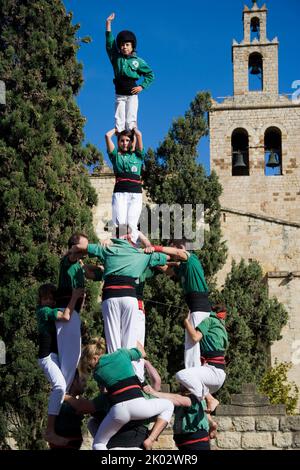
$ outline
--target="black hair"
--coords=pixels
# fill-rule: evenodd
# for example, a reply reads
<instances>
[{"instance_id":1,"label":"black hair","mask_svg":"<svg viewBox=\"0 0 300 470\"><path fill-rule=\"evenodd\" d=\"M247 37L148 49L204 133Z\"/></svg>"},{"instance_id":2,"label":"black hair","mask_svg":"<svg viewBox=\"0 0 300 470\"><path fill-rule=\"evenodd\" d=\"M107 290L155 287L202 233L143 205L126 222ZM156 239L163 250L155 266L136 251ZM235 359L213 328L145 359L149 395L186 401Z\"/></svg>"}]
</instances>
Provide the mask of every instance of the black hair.
<instances>
[{"instance_id":1,"label":"black hair","mask_svg":"<svg viewBox=\"0 0 300 470\"><path fill-rule=\"evenodd\" d=\"M89 238L84 234L82 233L75 233L69 238L68 243L68 248L71 249L73 245L75 245L79 243L80 239L80 237L83 237L87 239Z\"/></svg>"},{"instance_id":2,"label":"black hair","mask_svg":"<svg viewBox=\"0 0 300 470\"><path fill-rule=\"evenodd\" d=\"M55 298L57 290L57 288L54 284L50 283L46 283L46 284L41 285L38 290L38 302L41 303L41 300L46 297L50 295L51 296L54 298Z\"/></svg>"},{"instance_id":3,"label":"black hair","mask_svg":"<svg viewBox=\"0 0 300 470\"><path fill-rule=\"evenodd\" d=\"M117 139L119 143L119 139L123 136L126 136L130 138L130 141L133 142L134 135L133 132L134 131L124 130L119 133L118 134Z\"/></svg>"}]
</instances>

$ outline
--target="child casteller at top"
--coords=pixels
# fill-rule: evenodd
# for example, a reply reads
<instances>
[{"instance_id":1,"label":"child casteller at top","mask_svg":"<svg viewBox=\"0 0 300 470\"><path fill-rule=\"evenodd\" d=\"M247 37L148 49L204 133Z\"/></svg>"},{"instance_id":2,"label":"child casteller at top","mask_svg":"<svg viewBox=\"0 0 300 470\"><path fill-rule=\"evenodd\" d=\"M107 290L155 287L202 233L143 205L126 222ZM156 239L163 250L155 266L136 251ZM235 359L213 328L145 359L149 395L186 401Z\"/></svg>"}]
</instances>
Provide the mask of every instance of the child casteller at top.
<instances>
[{"instance_id":1,"label":"child casteller at top","mask_svg":"<svg viewBox=\"0 0 300 470\"><path fill-rule=\"evenodd\" d=\"M116 96L115 103L115 127L117 132L121 132L124 130L131 130L137 127L138 95L142 90L148 88L154 79L154 75L151 69L143 59L137 57L136 52L137 41L134 33L126 30L120 32L115 40L111 30L111 23L116 16L113 12L106 20L106 49L114 70L114 80ZM140 86L135 82L140 79L143 75L144 79Z\"/></svg>"}]
</instances>

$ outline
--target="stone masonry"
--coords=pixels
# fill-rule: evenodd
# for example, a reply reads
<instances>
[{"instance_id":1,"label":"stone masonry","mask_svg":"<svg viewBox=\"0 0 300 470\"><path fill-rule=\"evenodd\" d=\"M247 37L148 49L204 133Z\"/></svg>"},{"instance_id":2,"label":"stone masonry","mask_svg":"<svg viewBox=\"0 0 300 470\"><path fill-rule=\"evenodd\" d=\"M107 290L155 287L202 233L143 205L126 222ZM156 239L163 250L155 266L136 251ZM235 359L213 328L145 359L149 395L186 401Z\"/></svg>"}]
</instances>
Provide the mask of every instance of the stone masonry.
<instances>
[{"instance_id":1,"label":"stone masonry","mask_svg":"<svg viewBox=\"0 0 300 470\"><path fill-rule=\"evenodd\" d=\"M244 37L240 43L233 42L232 50L234 78L234 96L226 98L221 104L213 100L210 116L210 147L211 169L216 171L223 188L221 199L222 211L222 231L228 247L229 255L225 266L219 274L219 286L223 283L226 275L231 269L232 260L258 260L262 266L268 282L270 296L276 296L285 306L289 314L289 321L283 332L283 339L272 346L272 360L294 362L288 378L300 385L300 319L298 311L300 300L300 164L300 103L287 97L278 94L278 42L277 37L271 41L267 38L267 10L264 4L261 8L256 2L251 9L245 6L243 13ZM281 152L282 162L281 175L273 176L265 176L265 130L276 128L281 137ZM249 176L232 176L233 155L232 136L237 129L242 129L248 133ZM248 58L254 52L261 55L263 62L263 86L261 91L249 91L249 78ZM258 18L260 26L260 37L251 41L250 26L253 18Z\"/></svg>"},{"instance_id":2,"label":"stone masonry","mask_svg":"<svg viewBox=\"0 0 300 470\"><path fill-rule=\"evenodd\" d=\"M300 416L286 416L284 405L270 405L267 398L258 394L254 385L248 384L243 386L241 395L232 395L231 405L222 405L217 408L215 420L218 422L218 432L217 437L212 443L213 450L278 450L299 449L300 429Z\"/></svg>"}]
</instances>

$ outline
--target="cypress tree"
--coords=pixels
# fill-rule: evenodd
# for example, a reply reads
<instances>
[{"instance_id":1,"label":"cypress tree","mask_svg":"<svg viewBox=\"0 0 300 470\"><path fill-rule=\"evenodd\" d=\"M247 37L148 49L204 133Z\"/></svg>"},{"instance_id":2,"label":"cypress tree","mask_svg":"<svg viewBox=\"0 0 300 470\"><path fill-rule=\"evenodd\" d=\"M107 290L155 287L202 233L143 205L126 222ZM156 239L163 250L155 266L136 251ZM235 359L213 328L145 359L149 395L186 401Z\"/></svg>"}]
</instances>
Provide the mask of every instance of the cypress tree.
<instances>
[{"instance_id":1,"label":"cypress tree","mask_svg":"<svg viewBox=\"0 0 300 470\"><path fill-rule=\"evenodd\" d=\"M91 239L95 238L92 227L92 217L91 208L96 201L96 195L90 184L86 166L103 159L96 147L82 144L84 119L81 115L74 98L82 84L82 68L75 58L79 43L75 35L80 25L71 25L72 15L67 14L61 0L0 0L0 79L6 83L6 109L1 111L0 126L1 177L0 182L1 238L0 255L2 271L0 285L0 337L5 343L7 351L6 365L1 365L0 388L0 443L4 449L7 445L5 438L9 430L20 449L39 449L44 445L41 435L46 416L46 404L49 390L42 373L37 366L37 341L35 313L37 286L42 283L56 280L60 256L65 252L67 239L76 230L84 231ZM93 312L95 305L95 285L88 294L89 310ZM92 323L92 312L89 317Z\"/></svg>"},{"instance_id":2,"label":"cypress tree","mask_svg":"<svg viewBox=\"0 0 300 470\"><path fill-rule=\"evenodd\" d=\"M196 95L185 115L174 121L165 139L159 146L156 151L149 150L146 157L146 168L144 178L144 185L151 200L158 205L165 204L178 204L182 207L186 204L204 204L206 228L204 245L201 250L197 253L203 265L207 279L213 284L214 276L224 263L226 258L226 246L221 240L219 197L221 193L221 187L214 171L207 177L203 166L197 162L198 156L197 149L200 139L208 134L208 121L207 114L211 104L210 93L204 92ZM152 354L152 360L160 371L164 380L171 381L174 373L182 366L184 334L182 326L182 318L185 308L185 301L180 287L171 280L160 274L148 284L145 290L147 317L147 348ZM195 227L195 213L193 213L193 227Z\"/></svg>"},{"instance_id":3,"label":"cypress tree","mask_svg":"<svg viewBox=\"0 0 300 470\"><path fill-rule=\"evenodd\" d=\"M275 298L269 298L267 284L260 265L256 260L247 265L243 259L239 264L233 263L231 271L227 276L223 289L219 293L214 293L215 301L225 303L228 312L226 324L230 342L226 358L227 365L226 369L227 377L224 385L218 394L223 402L229 402L231 393L240 393L242 383L252 383L259 384L270 365L270 347L273 342L281 338L280 333L283 326L287 323L288 315L283 305Z\"/></svg>"}]
</instances>

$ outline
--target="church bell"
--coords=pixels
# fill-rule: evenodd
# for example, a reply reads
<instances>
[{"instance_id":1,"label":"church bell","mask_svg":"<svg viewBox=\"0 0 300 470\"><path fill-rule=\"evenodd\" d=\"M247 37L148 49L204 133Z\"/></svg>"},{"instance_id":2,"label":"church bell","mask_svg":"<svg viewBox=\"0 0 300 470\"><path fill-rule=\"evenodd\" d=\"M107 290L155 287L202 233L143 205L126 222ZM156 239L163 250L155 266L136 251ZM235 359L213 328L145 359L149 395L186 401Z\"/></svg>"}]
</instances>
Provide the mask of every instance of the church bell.
<instances>
[{"instance_id":1,"label":"church bell","mask_svg":"<svg viewBox=\"0 0 300 470\"><path fill-rule=\"evenodd\" d=\"M269 168L275 168L279 166L280 166L278 155L273 151L271 151L270 154L268 161L266 165Z\"/></svg>"},{"instance_id":2,"label":"church bell","mask_svg":"<svg viewBox=\"0 0 300 470\"><path fill-rule=\"evenodd\" d=\"M233 168L243 168L247 166L244 161L243 154L239 151L234 153L236 154L235 158L235 162L234 160Z\"/></svg>"}]
</instances>

